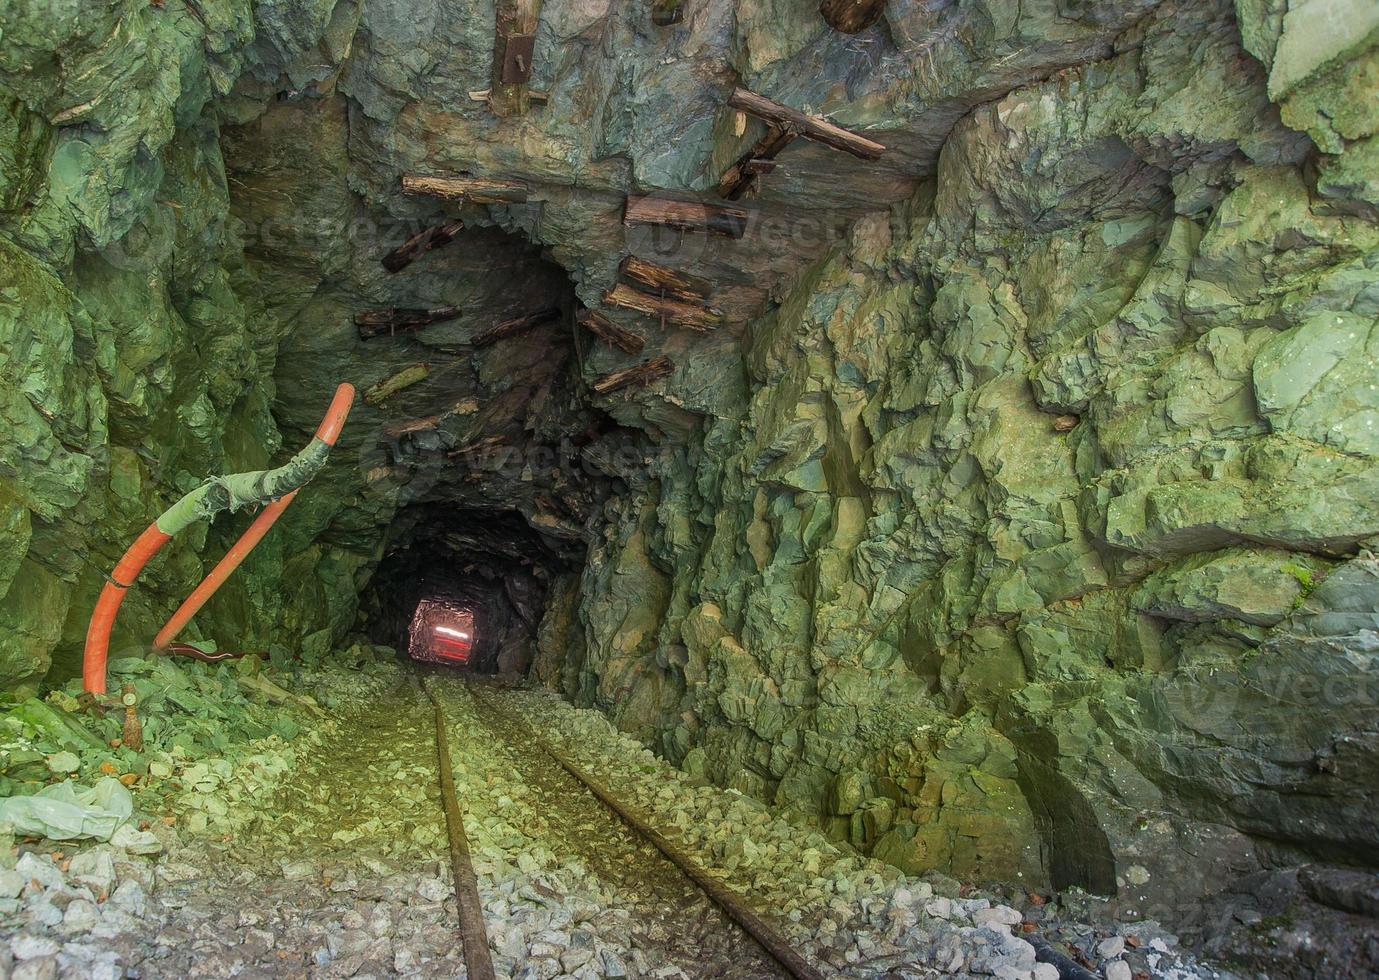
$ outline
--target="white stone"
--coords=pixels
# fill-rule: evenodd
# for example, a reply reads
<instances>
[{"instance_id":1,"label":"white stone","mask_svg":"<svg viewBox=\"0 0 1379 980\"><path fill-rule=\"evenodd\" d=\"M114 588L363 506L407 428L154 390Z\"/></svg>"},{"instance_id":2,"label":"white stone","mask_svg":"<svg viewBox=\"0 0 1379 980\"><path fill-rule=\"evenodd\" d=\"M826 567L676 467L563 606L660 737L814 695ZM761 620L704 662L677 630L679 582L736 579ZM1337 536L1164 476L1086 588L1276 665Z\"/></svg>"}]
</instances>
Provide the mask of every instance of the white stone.
<instances>
[{"instance_id":1,"label":"white stone","mask_svg":"<svg viewBox=\"0 0 1379 980\"><path fill-rule=\"evenodd\" d=\"M1059 980L1060 976L1057 968L1051 964L1047 963L1037 963L1032 970L1032 974L1033 980Z\"/></svg>"},{"instance_id":2,"label":"white stone","mask_svg":"<svg viewBox=\"0 0 1379 980\"><path fill-rule=\"evenodd\" d=\"M16 959L25 960L39 957L56 955L59 951L60 947L56 941L48 937L26 933L18 933L10 939L10 949Z\"/></svg>"},{"instance_id":3,"label":"white stone","mask_svg":"<svg viewBox=\"0 0 1379 980\"><path fill-rule=\"evenodd\" d=\"M1106 980L1133 980L1133 974L1130 965L1123 960L1116 960L1106 965L1105 970Z\"/></svg>"},{"instance_id":4,"label":"white stone","mask_svg":"<svg viewBox=\"0 0 1379 980\"><path fill-rule=\"evenodd\" d=\"M1104 960L1114 959L1122 954L1125 948L1125 939L1121 936L1113 936L1103 940L1099 943L1097 948L1099 957Z\"/></svg>"},{"instance_id":5,"label":"white stone","mask_svg":"<svg viewBox=\"0 0 1379 980\"><path fill-rule=\"evenodd\" d=\"M930 916L946 920L951 918L953 911L953 902L949 899L944 897L940 897L932 900L926 904L925 909L926 914Z\"/></svg>"}]
</instances>

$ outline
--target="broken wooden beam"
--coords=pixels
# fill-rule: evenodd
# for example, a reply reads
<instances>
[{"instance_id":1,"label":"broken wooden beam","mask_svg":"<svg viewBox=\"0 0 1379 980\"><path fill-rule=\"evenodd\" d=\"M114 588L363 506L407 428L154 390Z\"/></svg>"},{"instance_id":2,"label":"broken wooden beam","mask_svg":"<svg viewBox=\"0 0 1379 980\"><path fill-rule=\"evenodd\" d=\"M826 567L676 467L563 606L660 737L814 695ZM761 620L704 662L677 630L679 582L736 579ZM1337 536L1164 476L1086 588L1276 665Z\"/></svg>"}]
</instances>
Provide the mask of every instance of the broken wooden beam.
<instances>
[{"instance_id":1,"label":"broken wooden beam","mask_svg":"<svg viewBox=\"0 0 1379 980\"><path fill-rule=\"evenodd\" d=\"M772 125L765 135L724 172L718 187L719 196L731 200L737 200L754 185L757 176L774 169L773 159L800 133L792 127Z\"/></svg>"},{"instance_id":2,"label":"broken wooden beam","mask_svg":"<svg viewBox=\"0 0 1379 980\"><path fill-rule=\"evenodd\" d=\"M423 362L411 365L386 378L382 379L365 390L363 397L364 404L376 406L393 395L424 380L430 375L430 365Z\"/></svg>"},{"instance_id":3,"label":"broken wooden beam","mask_svg":"<svg viewBox=\"0 0 1379 980\"><path fill-rule=\"evenodd\" d=\"M464 312L460 306L448 306L431 309L411 309L395 308L361 311L353 316L359 338L365 340L383 334L391 335L398 332L411 332L433 324L457 318Z\"/></svg>"},{"instance_id":4,"label":"broken wooden beam","mask_svg":"<svg viewBox=\"0 0 1379 980\"><path fill-rule=\"evenodd\" d=\"M695 201L687 201L649 195L628 197L624 213L624 225L661 225L689 231L703 231L740 240L745 235L748 213L740 208Z\"/></svg>"},{"instance_id":5,"label":"broken wooden beam","mask_svg":"<svg viewBox=\"0 0 1379 980\"><path fill-rule=\"evenodd\" d=\"M528 200L528 186L519 182L493 178L477 177L465 174L454 176L404 174L401 179L402 188L406 193L431 195L447 199L482 204L522 203Z\"/></svg>"},{"instance_id":6,"label":"broken wooden beam","mask_svg":"<svg viewBox=\"0 0 1379 980\"><path fill-rule=\"evenodd\" d=\"M488 98L490 109L498 116L521 114L527 110L531 101L528 86L533 70L535 40L542 0L497 0L495 7L495 36L492 73L492 84Z\"/></svg>"},{"instance_id":7,"label":"broken wooden beam","mask_svg":"<svg viewBox=\"0 0 1379 980\"><path fill-rule=\"evenodd\" d=\"M597 337L609 345L618 347L626 353L635 355L641 351L644 345L644 339L636 333L619 326L602 313L588 309L577 312L576 320Z\"/></svg>"},{"instance_id":8,"label":"broken wooden beam","mask_svg":"<svg viewBox=\"0 0 1379 980\"><path fill-rule=\"evenodd\" d=\"M661 294L692 303L702 303L712 291L712 285L708 280L661 265L629 254L619 265L619 273L638 288L657 294Z\"/></svg>"},{"instance_id":9,"label":"broken wooden beam","mask_svg":"<svg viewBox=\"0 0 1379 980\"><path fill-rule=\"evenodd\" d=\"M805 137L846 152L863 159L877 160L885 150L884 146L832 123L820 117L809 115L742 88L735 88L729 99L729 105L733 108L749 113L766 122L782 128L792 128Z\"/></svg>"},{"instance_id":10,"label":"broken wooden beam","mask_svg":"<svg viewBox=\"0 0 1379 980\"><path fill-rule=\"evenodd\" d=\"M592 387L593 391L599 394L607 394L631 386L644 386L671 374L674 366L670 359L664 356L659 356L644 361L633 367L611 372L602 376L593 382Z\"/></svg>"},{"instance_id":11,"label":"broken wooden beam","mask_svg":"<svg viewBox=\"0 0 1379 980\"><path fill-rule=\"evenodd\" d=\"M562 314L560 308L546 308L541 310L503 321L471 338L470 344L475 347L487 347L500 340L514 336L540 325L559 319Z\"/></svg>"},{"instance_id":12,"label":"broken wooden beam","mask_svg":"<svg viewBox=\"0 0 1379 980\"><path fill-rule=\"evenodd\" d=\"M441 418L439 414L387 425L383 429L383 434L390 439L395 440L405 435L427 431L434 431L437 427Z\"/></svg>"},{"instance_id":13,"label":"broken wooden beam","mask_svg":"<svg viewBox=\"0 0 1379 980\"><path fill-rule=\"evenodd\" d=\"M408 239L402 244L385 255L381 261L384 268L391 273L398 272L431 250L444 246L454 239L464 227L463 221L456 219L426 229Z\"/></svg>"},{"instance_id":14,"label":"broken wooden beam","mask_svg":"<svg viewBox=\"0 0 1379 980\"><path fill-rule=\"evenodd\" d=\"M880 18L884 11L886 0L821 0L819 11L824 20L834 29L847 34L856 34L874 25Z\"/></svg>"},{"instance_id":15,"label":"broken wooden beam","mask_svg":"<svg viewBox=\"0 0 1379 980\"><path fill-rule=\"evenodd\" d=\"M652 22L657 26L670 26L681 22L683 18L683 0L652 0Z\"/></svg>"},{"instance_id":16,"label":"broken wooden beam","mask_svg":"<svg viewBox=\"0 0 1379 980\"><path fill-rule=\"evenodd\" d=\"M659 318L696 331L705 332L716 328L723 318L719 311L703 305L646 293L619 282L602 296L605 304L634 310L649 316Z\"/></svg>"}]
</instances>

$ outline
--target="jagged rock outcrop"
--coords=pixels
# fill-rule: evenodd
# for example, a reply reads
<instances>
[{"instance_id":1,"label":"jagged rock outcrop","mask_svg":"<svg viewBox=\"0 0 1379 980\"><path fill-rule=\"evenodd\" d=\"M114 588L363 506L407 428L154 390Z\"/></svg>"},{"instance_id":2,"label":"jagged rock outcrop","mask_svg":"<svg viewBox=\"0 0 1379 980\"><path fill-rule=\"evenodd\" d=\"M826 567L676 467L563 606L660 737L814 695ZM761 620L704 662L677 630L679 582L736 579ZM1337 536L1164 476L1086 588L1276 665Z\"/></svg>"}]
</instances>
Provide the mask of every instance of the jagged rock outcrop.
<instances>
[{"instance_id":1,"label":"jagged rock outcrop","mask_svg":"<svg viewBox=\"0 0 1379 980\"><path fill-rule=\"evenodd\" d=\"M11 4L0 23L0 686L21 693L72 672L94 596L124 545L164 506L208 474L259 467L307 436L338 379L368 389L330 466L196 625L228 646L278 646L316 658L358 623L386 621L378 563L427 535L427 514L506 514L535 536L520 554L482 545L546 598L545 620L522 626L535 677L616 720L684 768L809 815L831 833L902 867L1114 891L1137 912L1198 897L1231 873L1310 860L1376 864L1373 550L1379 542L1378 26L1364 0L1138 0L1134 3L890 2L880 22L853 36L831 31L812 5L706 0L663 29L642 4L545 3L531 80L546 102L519 116L489 112L493 9L474 0L119 3L96 13L44 3ZM888 148L874 163L795 139L745 202L741 238L623 224L628 192L705 196L765 127L726 106L736 84L859 130ZM140 646L238 529L242 516L180 539L148 571L122 611L116 645ZM706 283L717 329L696 332L601 303L630 254ZM406 173L479 176L520 186L510 201L458 202L403 192ZM359 336L360 311L453 308L426 329ZM419 231L463 221L446 245L391 273L379 260ZM576 327L581 303L645 339L635 358ZM601 396L593 380L658 356L674 363L669 377ZM473 342L498 323L555 308L561 315L490 345ZM479 546L458 533L431 556L442 564Z\"/></svg>"}]
</instances>

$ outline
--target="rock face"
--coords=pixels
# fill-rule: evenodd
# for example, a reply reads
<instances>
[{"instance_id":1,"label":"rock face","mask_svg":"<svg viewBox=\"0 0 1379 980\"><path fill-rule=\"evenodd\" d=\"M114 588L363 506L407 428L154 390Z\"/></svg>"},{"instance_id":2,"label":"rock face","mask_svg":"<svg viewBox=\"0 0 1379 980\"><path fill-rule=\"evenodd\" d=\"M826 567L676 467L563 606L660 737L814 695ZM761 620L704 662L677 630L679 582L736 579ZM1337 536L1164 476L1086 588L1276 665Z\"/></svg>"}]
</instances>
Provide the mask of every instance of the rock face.
<instances>
[{"instance_id":1,"label":"rock face","mask_svg":"<svg viewBox=\"0 0 1379 980\"><path fill-rule=\"evenodd\" d=\"M0 686L23 695L74 672L93 599L125 545L167 505L209 475L261 467L304 442L339 379L366 391L329 466L193 627L224 646L322 654L351 627L395 632L400 573L476 561L497 572L514 625L507 662L614 720L684 769L811 817L822 829L902 868L1117 892L1131 909L1170 908L1263 865L1379 862L1374 734L1379 466L1379 27L1364 0L1141 0L1113 3L889 3L880 22L852 36L831 31L812 5L706 0L672 28L654 27L645 5L546 1L531 80L547 101L524 114L496 117L481 96L491 75L493 9L475 0L112 3L99 12L20 0L0 16ZM735 84L864 132L888 147L874 163L796 139L750 199L741 240L622 224L628 191L703 195L765 128L725 106ZM708 282L722 326L704 335L609 307L601 311L646 340L636 359L576 329L576 306L598 307L630 254ZM244 524L243 514L179 537L149 569L122 609L115 645L137 651ZM455 203L401 192L403 173L461 174L519 182L525 201ZM424 329L362 338L351 319L363 310L453 308L457 314ZM654 355L671 358L672 374L645 388L595 395L593 379ZM379 260L414 234L460 218L454 240L393 274ZM559 315L490 345L483 331L552 308Z\"/></svg>"}]
</instances>

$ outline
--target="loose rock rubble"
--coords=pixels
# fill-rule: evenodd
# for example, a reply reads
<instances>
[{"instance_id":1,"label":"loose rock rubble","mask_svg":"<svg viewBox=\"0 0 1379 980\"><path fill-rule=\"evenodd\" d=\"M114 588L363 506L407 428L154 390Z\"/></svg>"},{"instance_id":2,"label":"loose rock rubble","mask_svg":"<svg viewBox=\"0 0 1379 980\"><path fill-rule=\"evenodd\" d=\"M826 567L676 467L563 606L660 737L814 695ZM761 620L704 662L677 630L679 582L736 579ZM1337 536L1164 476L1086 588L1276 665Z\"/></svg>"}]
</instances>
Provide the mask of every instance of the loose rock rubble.
<instances>
[{"instance_id":1,"label":"loose rock rubble","mask_svg":"<svg viewBox=\"0 0 1379 980\"><path fill-rule=\"evenodd\" d=\"M600 712L576 709L557 697L533 692L495 691L488 695L504 709L518 714L618 796L639 808L651 823L694 854L760 910L774 912L787 936L809 959L848 977L994 977L1056 980L1057 970L1036 960L1035 948L1022 936L1038 934L1113 980L1137 978L1227 978L1233 975L1199 964L1176 946L1176 938L1153 922L1095 925L1063 917L1045 896L981 894L944 875L908 876L771 811L753 798L703 784L664 762L631 737L617 732Z\"/></svg>"},{"instance_id":2,"label":"loose rock rubble","mask_svg":"<svg viewBox=\"0 0 1379 980\"><path fill-rule=\"evenodd\" d=\"M494 963L500 977L782 977L779 968L677 871L584 790L530 736L527 725L613 791L777 924L792 945L827 974L846 977L1056 979L1025 937L1038 933L1112 980L1226 978L1181 953L1172 937L1150 921L1109 928L1070 918L1066 901L979 893L941 875L906 876L732 791L711 787L669 766L594 712L579 710L548 694L480 688L476 695L454 677L430 681L446 712L456 784L475 861ZM296 765L283 771L248 764L256 779L242 780L239 769L270 748L236 744L235 763L204 756L160 776L176 816L170 823L149 813L106 842L75 845L29 840L0 850L0 974L23 980L61 977L464 976L443 819L437 793L431 706L400 668L380 665L311 681L338 713L330 719L306 718Z\"/></svg>"}]
</instances>

